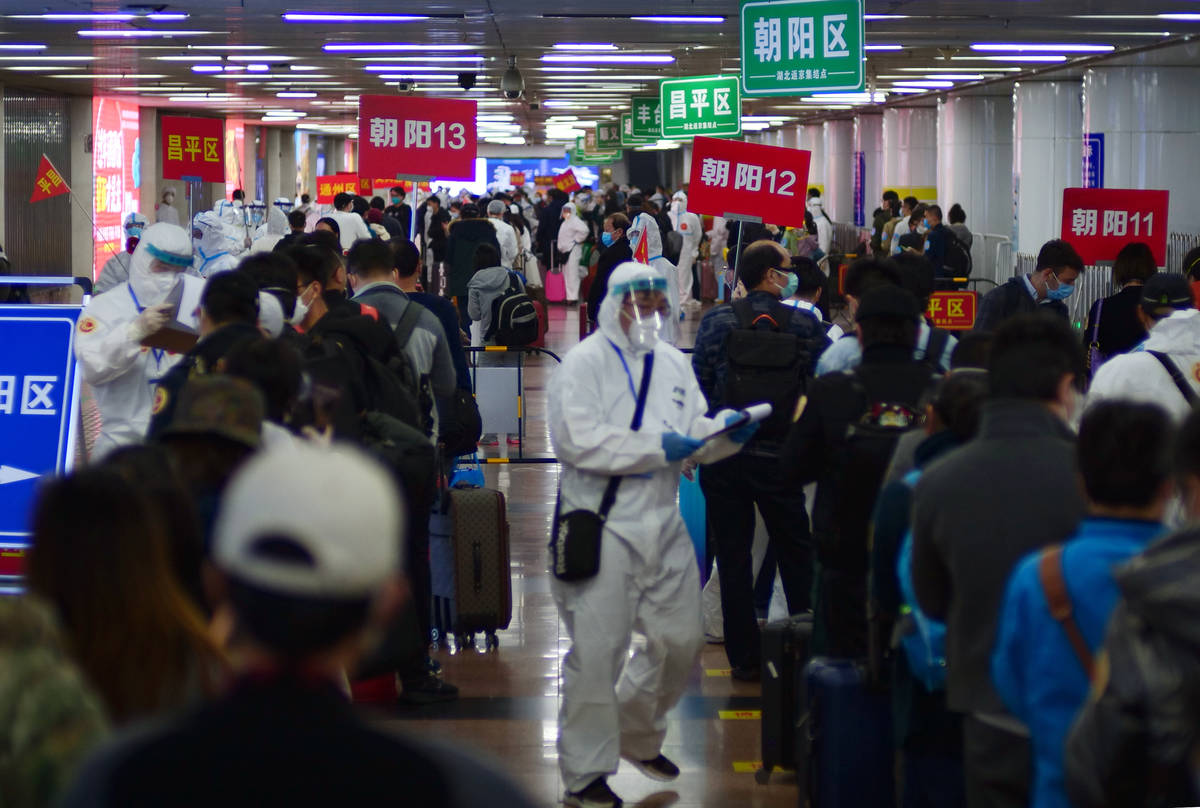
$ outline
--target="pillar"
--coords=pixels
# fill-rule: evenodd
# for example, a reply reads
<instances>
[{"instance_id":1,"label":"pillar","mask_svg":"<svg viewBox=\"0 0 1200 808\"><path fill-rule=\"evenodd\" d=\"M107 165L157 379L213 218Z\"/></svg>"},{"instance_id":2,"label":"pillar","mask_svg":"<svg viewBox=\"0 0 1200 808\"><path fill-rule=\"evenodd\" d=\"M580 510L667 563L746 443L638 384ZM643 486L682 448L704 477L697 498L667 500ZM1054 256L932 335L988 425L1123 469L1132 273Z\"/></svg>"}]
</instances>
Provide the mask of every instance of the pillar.
<instances>
[{"instance_id":1,"label":"pillar","mask_svg":"<svg viewBox=\"0 0 1200 808\"><path fill-rule=\"evenodd\" d=\"M159 135L157 107L139 107L140 176L141 180L140 195L140 211L152 224L156 222L156 204L160 201L162 184L160 186L160 162L161 140ZM173 185L176 189L176 203L180 203L182 196L182 188ZM180 217L181 221L186 218L185 214Z\"/></svg>"},{"instance_id":2,"label":"pillar","mask_svg":"<svg viewBox=\"0 0 1200 808\"><path fill-rule=\"evenodd\" d=\"M853 222L860 227L871 223L872 212L878 207L882 193L882 115L878 113L870 113L857 116L854 123L854 169L855 173Z\"/></svg>"},{"instance_id":3,"label":"pillar","mask_svg":"<svg viewBox=\"0 0 1200 808\"><path fill-rule=\"evenodd\" d=\"M809 124L798 127L797 136L797 147L811 152L809 172L807 187L817 187L823 189L826 175L825 158L825 139L823 126L819 124Z\"/></svg>"},{"instance_id":4,"label":"pillar","mask_svg":"<svg viewBox=\"0 0 1200 808\"><path fill-rule=\"evenodd\" d=\"M94 231L91 217L94 197L93 153L84 150L86 139L92 132L93 113L91 96L72 96L68 100L70 168L69 183L73 202L70 206L70 275L94 278L100 267L94 267Z\"/></svg>"},{"instance_id":5,"label":"pillar","mask_svg":"<svg viewBox=\"0 0 1200 808\"><path fill-rule=\"evenodd\" d=\"M1200 233L1200 130L1200 106L1197 102L1197 88L1200 84L1200 67L1146 65L1109 67L1101 65L1086 70L1083 81L1083 132L1104 135L1103 168L1103 187L1170 191L1168 233ZM1190 64L1200 64L1200 56L1193 45ZM1178 266L1168 266L1169 271L1178 271Z\"/></svg>"},{"instance_id":6,"label":"pillar","mask_svg":"<svg viewBox=\"0 0 1200 808\"><path fill-rule=\"evenodd\" d=\"M798 148L799 126L787 126L779 130L779 145L786 148L790 148L794 149Z\"/></svg>"},{"instance_id":7,"label":"pillar","mask_svg":"<svg viewBox=\"0 0 1200 808\"><path fill-rule=\"evenodd\" d=\"M266 139L264 154L264 202L270 204L280 195L277 190L280 184L279 177L282 169L280 155L281 132L279 128L272 126L262 128L262 136Z\"/></svg>"},{"instance_id":8,"label":"pillar","mask_svg":"<svg viewBox=\"0 0 1200 808\"><path fill-rule=\"evenodd\" d=\"M854 120L833 120L824 122L825 190L823 194L826 214L836 222L848 223L853 221L854 205L853 195L854 135Z\"/></svg>"},{"instance_id":9,"label":"pillar","mask_svg":"<svg viewBox=\"0 0 1200 808\"><path fill-rule=\"evenodd\" d=\"M296 148L295 128L279 128L279 148L278 155L279 173L274 186L273 197L285 197L295 200L298 196L297 184L298 168Z\"/></svg>"},{"instance_id":10,"label":"pillar","mask_svg":"<svg viewBox=\"0 0 1200 808\"><path fill-rule=\"evenodd\" d=\"M910 189L935 188L938 180L937 110L933 107L897 107L885 109L882 115L882 141L883 147L882 190L894 189L900 191L903 198ZM913 193L920 198L937 199L938 194Z\"/></svg>"},{"instance_id":11,"label":"pillar","mask_svg":"<svg viewBox=\"0 0 1200 808\"><path fill-rule=\"evenodd\" d=\"M1042 244L1061 235L1062 190L1067 187L1077 187L1081 184L1082 115L1081 82L1068 80L1054 81L1018 81L1013 87L1013 157L1012 196L1014 207L1014 244L1017 252L1036 255Z\"/></svg>"},{"instance_id":12,"label":"pillar","mask_svg":"<svg viewBox=\"0 0 1200 808\"><path fill-rule=\"evenodd\" d=\"M325 152L326 170L328 174L334 174L343 170L344 162L344 144L345 138L334 136L325 137Z\"/></svg>"},{"instance_id":13,"label":"pillar","mask_svg":"<svg viewBox=\"0 0 1200 808\"><path fill-rule=\"evenodd\" d=\"M1012 275L1012 250L997 246L1003 241L1012 238L1013 218L1012 180L1013 176L1013 104L1011 94L999 95L951 95L940 102L937 111L937 181L939 202L946 216L952 204L959 203L967 214L966 225L973 232L972 255L975 275L1001 282Z\"/></svg>"}]
</instances>

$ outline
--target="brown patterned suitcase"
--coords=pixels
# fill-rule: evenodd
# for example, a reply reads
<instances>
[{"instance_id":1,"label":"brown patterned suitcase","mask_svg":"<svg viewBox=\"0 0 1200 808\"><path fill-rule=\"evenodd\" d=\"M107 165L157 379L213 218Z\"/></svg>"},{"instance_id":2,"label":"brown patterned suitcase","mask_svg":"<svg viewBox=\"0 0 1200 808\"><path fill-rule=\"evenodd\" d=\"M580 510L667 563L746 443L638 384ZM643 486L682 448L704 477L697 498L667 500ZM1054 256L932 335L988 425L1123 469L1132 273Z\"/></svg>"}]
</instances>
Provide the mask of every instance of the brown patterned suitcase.
<instances>
[{"instance_id":1,"label":"brown patterned suitcase","mask_svg":"<svg viewBox=\"0 0 1200 808\"><path fill-rule=\"evenodd\" d=\"M450 490L454 571L455 611L454 628L459 647L473 643L474 632L485 632L487 650L498 647L495 631L507 628L511 620L512 602L509 543L509 532L504 495L500 491L484 488L459 488Z\"/></svg>"}]
</instances>

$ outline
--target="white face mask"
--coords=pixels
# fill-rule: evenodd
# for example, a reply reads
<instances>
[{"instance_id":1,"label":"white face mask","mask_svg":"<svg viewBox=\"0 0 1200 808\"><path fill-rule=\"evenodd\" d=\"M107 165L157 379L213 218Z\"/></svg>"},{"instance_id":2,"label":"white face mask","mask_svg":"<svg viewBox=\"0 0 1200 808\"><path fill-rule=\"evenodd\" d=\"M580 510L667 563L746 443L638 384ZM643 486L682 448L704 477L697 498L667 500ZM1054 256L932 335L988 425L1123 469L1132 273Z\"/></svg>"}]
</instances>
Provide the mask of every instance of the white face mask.
<instances>
[{"instance_id":1,"label":"white face mask","mask_svg":"<svg viewBox=\"0 0 1200 808\"><path fill-rule=\"evenodd\" d=\"M167 271L155 272L149 272L149 284L154 290L159 300L165 299L174 289L179 281L179 272L172 270Z\"/></svg>"},{"instance_id":2,"label":"white face mask","mask_svg":"<svg viewBox=\"0 0 1200 808\"><path fill-rule=\"evenodd\" d=\"M294 311L292 316L288 321L294 326L298 326L302 324L310 309L310 304L303 302L303 294L296 298Z\"/></svg>"}]
</instances>

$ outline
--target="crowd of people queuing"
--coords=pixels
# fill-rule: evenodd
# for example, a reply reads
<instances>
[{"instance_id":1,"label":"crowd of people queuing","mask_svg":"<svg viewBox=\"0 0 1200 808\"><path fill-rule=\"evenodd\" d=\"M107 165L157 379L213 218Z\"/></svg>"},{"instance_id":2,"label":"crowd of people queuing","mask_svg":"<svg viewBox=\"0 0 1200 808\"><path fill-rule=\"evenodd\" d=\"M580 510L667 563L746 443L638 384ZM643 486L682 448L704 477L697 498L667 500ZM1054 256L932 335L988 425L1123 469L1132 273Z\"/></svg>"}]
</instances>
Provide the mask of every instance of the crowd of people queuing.
<instances>
[{"instance_id":1,"label":"crowd of people queuing","mask_svg":"<svg viewBox=\"0 0 1200 808\"><path fill-rule=\"evenodd\" d=\"M1094 302L1082 337L1069 326L1065 304L1085 266L1067 242L1047 242L1033 270L984 295L976 330L951 335L925 316L931 294L965 272L957 255L972 242L963 212L885 193L864 256L830 284L831 223L814 188L803 228L703 220L688 210L686 190L497 191L484 198L428 194L414 211L402 186L372 200L340 193L329 211L280 199L268 207L236 195L180 228L167 191L155 218L126 217L126 250L106 263L77 325L76 352L102 421L84 468L40 489L24 598L0 598L0 703L9 715L0 779L5 804L121 805L372 801L401 787L422 805L529 804L508 779L460 751L372 729L347 706L349 683L371 671L395 675L398 698L418 705L457 697L430 653L429 522L442 476L481 439L465 346L495 342L501 302L513 289L536 296L550 273L561 273L567 303L585 302L594 333L566 354L547 391L551 442L563 470L553 536L552 592L572 643L564 660L558 748L566 805L619 807L607 780L624 758L656 781L680 776L662 752L667 713L681 697L703 641L700 577L678 506L679 478L699 472L732 678L756 683L762 671L760 579L780 576L789 614L813 613L813 654L864 661L872 686L889 692L903 806L1174 806L1200 797L1199 642L1188 620L1200 569L1200 312L1196 307L1200 249L1176 273L1159 271L1146 245L1131 242L1115 261L1113 296ZM704 277L737 259L730 299L703 312L690 358L676 347L679 318L699 310ZM756 510L765 526L769 561L756 571L751 559ZM764 421L748 421L745 408L766 400L775 409Z\"/></svg>"}]
</instances>

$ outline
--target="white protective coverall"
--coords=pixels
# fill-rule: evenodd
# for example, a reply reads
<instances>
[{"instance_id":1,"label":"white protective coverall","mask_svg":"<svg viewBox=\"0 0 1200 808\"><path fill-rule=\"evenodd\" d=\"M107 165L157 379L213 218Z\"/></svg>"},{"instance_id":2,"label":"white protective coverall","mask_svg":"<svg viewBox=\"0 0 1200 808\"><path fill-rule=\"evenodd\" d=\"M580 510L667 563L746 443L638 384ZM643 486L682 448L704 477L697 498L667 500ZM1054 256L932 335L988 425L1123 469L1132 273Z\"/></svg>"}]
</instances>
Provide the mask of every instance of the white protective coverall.
<instances>
[{"instance_id":1,"label":"white protective coverall","mask_svg":"<svg viewBox=\"0 0 1200 808\"><path fill-rule=\"evenodd\" d=\"M488 221L494 226L501 253L501 266L511 269L520 249L520 243L514 228L502 219L489 214Z\"/></svg>"},{"instance_id":2,"label":"white protective coverall","mask_svg":"<svg viewBox=\"0 0 1200 808\"><path fill-rule=\"evenodd\" d=\"M832 225L823 208L823 201L821 197L813 197L807 201L807 209L813 216L817 229L818 248L825 254L829 254L832 242Z\"/></svg>"},{"instance_id":3,"label":"white protective coverall","mask_svg":"<svg viewBox=\"0 0 1200 808\"><path fill-rule=\"evenodd\" d=\"M217 273L237 268L237 261L234 251L237 239L233 236L223 220L210 210L196 214L193 223L193 235L199 230L198 241L195 248L194 267L199 276L207 278Z\"/></svg>"},{"instance_id":4,"label":"white protective coverall","mask_svg":"<svg viewBox=\"0 0 1200 808\"><path fill-rule=\"evenodd\" d=\"M695 262L698 257L700 244L703 234L702 222L696 214L687 211L687 195L680 191L674 195L669 215L673 228L681 234L683 241L677 268L678 294L681 305L689 305L694 302L692 297L693 269Z\"/></svg>"},{"instance_id":5,"label":"white protective coverall","mask_svg":"<svg viewBox=\"0 0 1200 808\"><path fill-rule=\"evenodd\" d=\"M653 347L654 363L640 431L630 430L644 367L645 349L635 349L620 326L624 287L637 277L666 278L649 266L629 262L618 267L609 278L609 294L600 306L598 330L568 352L547 387L551 442L562 465L560 513L581 509L597 510L611 474L625 475L603 530L599 574L585 581L564 582L552 577L551 589L572 643L563 663L563 698L559 716L559 768L568 791L579 791L597 778L617 772L620 755L648 761L659 755L667 727L665 716L682 695L702 643L699 575L692 544L676 503L682 462L667 461L660 438L667 431L699 437L711 434L724 425L724 414L705 418L707 405L686 355L660 339ZM725 436L707 443L692 459L711 463L736 453L738 447Z\"/></svg>"},{"instance_id":6,"label":"white protective coverall","mask_svg":"<svg viewBox=\"0 0 1200 808\"><path fill-rule=\"evenodd\" d=\"M664 277L669 279L677 277L675 265L663 256L663 248L661 234L656 220L649 214L643 212L635 215L627 234L635 258L642 236L647 238L647 252L648 262ZM672 309L676 315L666 324L666 330L662 337L672 344L676 343L678 332L678 317L680 306L678 283L668 283L668 291Z\"/></svg>"},{"instance_id":7,"label":"white protective coverall","mask_svg":"<svg viewBox=\"0 0 1200 808\"><path fill-rule=\"evenodd\" d=\"M557 238L558 251L569 254L568 260L562 270L567 303L574 304L578 299L581 280L587 273L587 267L580 267L582 256L582 245L589 235L588 225L579 217L575 203L567 202L562 208L564 215Z\"/></svg>"},{"instance_id":8,"label":"white protective coverall","mask_svg":"<svg viewBox=\"0 0 1200 808\"><path fill-rule=\"evenodd\" d=\"M123 249L113 255L106 261L99 274L94 285L93 293L98 295L113 288L128 279L130 261L132 253L127 249ZM145 228L149 226L149 220L140 213L132 212L124 220L123 226L127 245L130 238L140 238Z\"/></svg>"},{"instance_id":9,"label":"white protective coverall","mask_svg":"<svg viewBox=\"0 0 1200 808\"><path fill-rule=\"evenodd\" d=\"M278 207L272 205L266 212L267 220L264 224L260 225L255 232L255 239L250 248L248 254L254 254L272 251L279 241L289 230L286 214Z\"/></svg>"},{"instance_id":10,"label":"white protective coverall","mask_svg":"<svg viewBox=\"0 0 1200 808\"><path fill-rule=\"evenodd\" d=\"M1200 310L1184 309L1158 321L1151 329L1147 341L1137 350L1110 358L1096 372L1088 391L1086 409L1103 400L1120 399L1157 404L1165 408L1178 425L1193 411L1164 366L1149 351L1165 353L1180 370L1186 382L1196 393L1200 394L1200 322Z\"/></svg>"},{"instance_id":11,"label":"white protective coverall","mask_svg":"<svg viewBox=\"0 0 1200 808\"><path fill-rule=\"evenodd\" d=\"M156 330L148 323L154 313L147 310L165 301L192 262L191 241L186 231L174 225L158 223L146 229L131 259L129 278L105 294L94 297L82 311L77 326L75 349L85 379L93 388L102 421L102 429L92 453L92 459L100 458L117 447L142 441L149 423L156 383L178 360L180 356L141 345L141 339Z\"/></svg>"},{"instance_id":12,"label":"white protective coverall","mask_svg":"<svg viewBox=\"0 0 1200 808\"><path fill-rule=\"evenodd\" d=\"M164 222L176 225L180 225L180 221L179 212L172 206L175 198L175 189L169 186L163 189L162 196L162 201L155 205L156 217L156 222Z\"/></svg>"},{"instance_id":13,"label":"white protective coverall","mask_svg":"<svg viewBox=\"0 0 1200 808\"><path fill-rule=\"evenodd\" d=\"M220 200L214 208L214 211L224 223L229 234L233 247L230 251L235 257L245 251L252 242L252 238L254 226L251 221L251 209L241 200L232 201ZM257 202L260 207L262 202Z\"/></svg>"}]
</instances>

